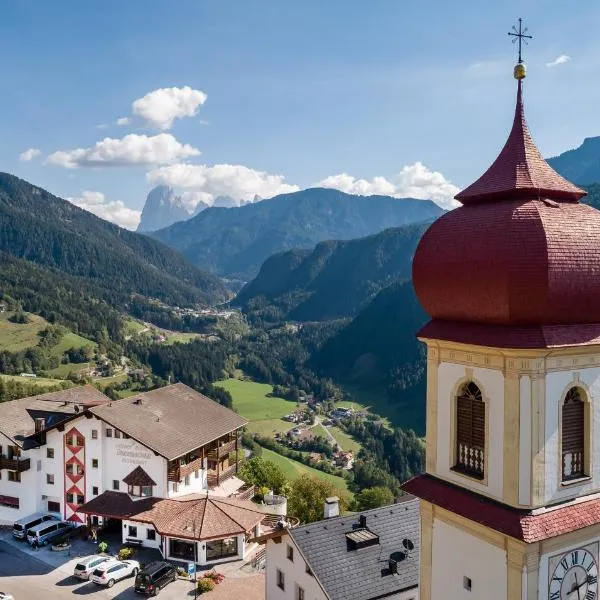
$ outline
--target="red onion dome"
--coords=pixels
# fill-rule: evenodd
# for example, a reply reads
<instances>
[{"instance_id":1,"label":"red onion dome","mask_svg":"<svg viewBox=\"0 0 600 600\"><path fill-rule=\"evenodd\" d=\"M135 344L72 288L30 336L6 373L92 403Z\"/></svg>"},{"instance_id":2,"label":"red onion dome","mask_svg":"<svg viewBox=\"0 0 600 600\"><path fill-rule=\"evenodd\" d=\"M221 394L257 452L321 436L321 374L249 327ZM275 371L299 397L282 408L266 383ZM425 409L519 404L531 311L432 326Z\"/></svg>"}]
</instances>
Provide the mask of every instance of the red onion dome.
<instances>
[{"instance_id":1,"label":"red onion dome","mask_svg":"<svg viewBox=\"0 0 600 600\"><path fill-rule=\"evenodd\" d=\"M560 176L547 164L536 147L527 128L522 103L522 83L519 79L514 122L508 140L497 159L481 178L456 196L463 206L445 214L431 226L420 241L413 263L413 279L416 292L425 310L433 319L474 323L513 325L539 325L600 323L600 212L578 202L585 192Z\"/></svg>"}]
</instances>

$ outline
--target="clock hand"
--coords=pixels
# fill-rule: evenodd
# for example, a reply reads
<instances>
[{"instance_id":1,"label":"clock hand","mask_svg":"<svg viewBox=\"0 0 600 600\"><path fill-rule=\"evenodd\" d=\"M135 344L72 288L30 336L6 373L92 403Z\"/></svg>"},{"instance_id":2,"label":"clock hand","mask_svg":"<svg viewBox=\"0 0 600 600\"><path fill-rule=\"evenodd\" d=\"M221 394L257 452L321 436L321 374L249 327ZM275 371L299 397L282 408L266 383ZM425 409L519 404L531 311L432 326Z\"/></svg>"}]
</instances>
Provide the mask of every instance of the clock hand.
<instances>
[{"instance_id":1,"label":"clock hand","mask_svg":"<svg viewBox=\"0 0 600 600\"><path fill-rule=\"evenodd\" d=\"M575 583L577 587L576 588L577 592L578 600L581 600L580 595L580 591L581 585L579 585L578 579L577 572L574 573L575 579Z\"/></svg>"}]
</instances>

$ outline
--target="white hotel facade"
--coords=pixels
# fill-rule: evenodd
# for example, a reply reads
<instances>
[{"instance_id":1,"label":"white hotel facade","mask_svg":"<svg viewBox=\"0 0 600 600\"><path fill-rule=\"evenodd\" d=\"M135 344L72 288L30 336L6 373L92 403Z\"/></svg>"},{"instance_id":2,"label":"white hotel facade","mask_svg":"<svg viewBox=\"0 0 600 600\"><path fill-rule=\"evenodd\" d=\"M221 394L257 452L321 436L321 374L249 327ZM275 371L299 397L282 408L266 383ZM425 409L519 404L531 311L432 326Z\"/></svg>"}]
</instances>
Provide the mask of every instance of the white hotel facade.
<instances>
[{"instance_id":1,"label":"white hotel facade","mask_svg":"<svg viewBox=\"0 0 600 600\"><path fill-rule=\"evenodd\" d=\"M189 560L194 557L201 564L222 558L240 558L244 556L247 539L258 534L264 514L241 496L231 498L242 484L237 478L240 428L247 422L237 414L182 384L176 384L114 402L90 385L0 404L0 522L6 524L36 512L49 512L72 522L122 530L123 542L158 548L167 557ZM224 512L231 518L222 532L210 523L210 514ZM193 532L187 523L188 519L194 523ZM200 513L207 518L198 519Z\"/></svg>"}]
</instances>

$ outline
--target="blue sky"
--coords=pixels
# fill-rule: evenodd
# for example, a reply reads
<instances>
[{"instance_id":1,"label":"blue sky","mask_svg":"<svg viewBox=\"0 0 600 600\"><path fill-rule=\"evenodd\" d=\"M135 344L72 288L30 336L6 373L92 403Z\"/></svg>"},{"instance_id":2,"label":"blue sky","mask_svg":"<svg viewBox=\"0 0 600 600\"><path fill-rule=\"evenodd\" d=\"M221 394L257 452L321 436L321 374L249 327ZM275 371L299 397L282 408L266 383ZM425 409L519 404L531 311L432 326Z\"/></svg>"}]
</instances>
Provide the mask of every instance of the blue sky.
<instances>
[{"instance_id":1,"label":"blue sky","mask_svg":"<svg viewBox=\"0 0 600 600\"><path fill-rule=\"evenodd\" d=\"M598 135L599 51L600 7L590 0L579 1L576 12L565 2L520 1L448 1L336 0L104 0L100 2L63 2L4 0L0 9L0 105L1 119L0 167L64 197L74 197L99 213L132 226L135 216L123 207L139 211L150 188L158 182L174 183L190 203L226 192L237 198L323 183L352 191L439 194L438 202L479 175L496 155L510 127L515 91L512 69L517 53L505 34L521 15L536 39L527 48L526 112L535 140L546 157L576 146L587 136ZM196 99L206 97L191 116L155 116L154 121L132 109L133 102L146 96L145 107L161 99L147 94L170 87L177 99L185 86ZM40 149L40 154L27 161L18 158L27 149ZM546 65L564 54L570 59L551 68ZM129 125L115 125L118 118L130 119Z\"/></svg>"}]
</instances>

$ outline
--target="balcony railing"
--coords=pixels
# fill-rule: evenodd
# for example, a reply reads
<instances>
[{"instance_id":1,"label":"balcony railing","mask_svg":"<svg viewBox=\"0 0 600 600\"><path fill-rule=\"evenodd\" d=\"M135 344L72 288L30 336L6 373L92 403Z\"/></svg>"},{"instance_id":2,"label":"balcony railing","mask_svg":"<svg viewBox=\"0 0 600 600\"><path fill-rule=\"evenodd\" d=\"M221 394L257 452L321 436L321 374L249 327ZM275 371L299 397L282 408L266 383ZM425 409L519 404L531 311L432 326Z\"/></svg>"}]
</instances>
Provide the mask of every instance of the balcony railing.
<instances>
[{"instance_id":1,"label":"balcony railing","mask_svg":"<svg viewBox=\"0 0 600 600\"><path fill-rule=\"evenodd\" d=\"M232 452L236 451L236 440L232 440L227 442L212 450L208 454L209 458L218 460L227 456Z\"/></svg>"},{"instance_id":2,"label":"balcony railing","mask_svg":"<svg viewBox=\"0 0 600 600\"><path fill-rule=\"evenodd\" d=\"M30 469L30 458L8 458L0 455L0 469L6 469L14 471L21 472L26 471Z\"/></svg>"},{"instance_id":3,"label":"balcony railing","mask_svg":"<svg viewBox=\"0 0 600 600\"><path fill-rule=\"evenodd\" d=\"M224 481L229 478L233 476L237 471L237 464L236 463L223 470L218 471L216 470L209 470L207 476L207 482L209 487L215 487L220 485Z\"/></svg>"}]
</instances>

